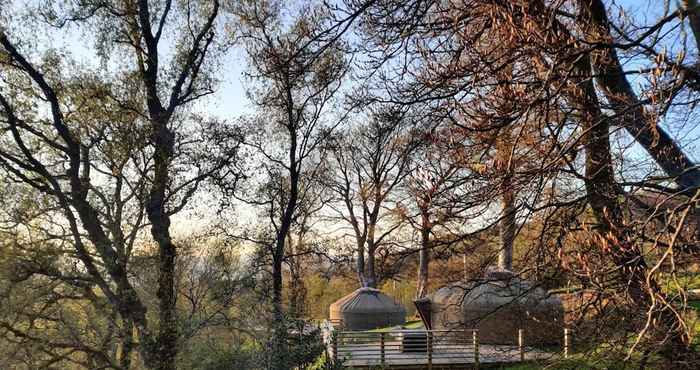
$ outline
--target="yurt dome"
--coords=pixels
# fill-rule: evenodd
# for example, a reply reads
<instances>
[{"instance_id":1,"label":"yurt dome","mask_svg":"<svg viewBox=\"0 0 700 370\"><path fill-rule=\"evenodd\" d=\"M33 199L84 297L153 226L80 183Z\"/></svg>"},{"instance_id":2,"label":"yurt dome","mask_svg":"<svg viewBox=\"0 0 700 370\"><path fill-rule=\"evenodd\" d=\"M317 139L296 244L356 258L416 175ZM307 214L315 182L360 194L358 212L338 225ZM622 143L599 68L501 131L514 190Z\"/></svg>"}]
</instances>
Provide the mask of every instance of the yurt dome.
<instances>
[{"instance_id":1,"label":"yurt dome","mask_svg":"<svg viewBox=\"0 0 700 370\"><path fill-rule=\"evenodd\" d=\"M331 323L340 325L347 330L366 330L396 325L405 324L406 309L389 296L374 288L360 288L330 305L330 319Z\"/></svg>"},{"instance_id":2,"label":"yurt dome","mask_svg":"<svg viewBox=\"0 0 700 370\"><path fill-rule=\"evenodd\" d=\"M563 335L564 313L562 302L558 297L550 295L543 289L511 274L505 274L501 271L495 271L487 274L485 278L467 283L449 285L438 290L430 297L430 313L424 313L429 315L432 329L478 329L479 342L497 344L517 344L518 330L522 328L526 343L534 344L559 343Z\"/></svg>"}]
</instances>

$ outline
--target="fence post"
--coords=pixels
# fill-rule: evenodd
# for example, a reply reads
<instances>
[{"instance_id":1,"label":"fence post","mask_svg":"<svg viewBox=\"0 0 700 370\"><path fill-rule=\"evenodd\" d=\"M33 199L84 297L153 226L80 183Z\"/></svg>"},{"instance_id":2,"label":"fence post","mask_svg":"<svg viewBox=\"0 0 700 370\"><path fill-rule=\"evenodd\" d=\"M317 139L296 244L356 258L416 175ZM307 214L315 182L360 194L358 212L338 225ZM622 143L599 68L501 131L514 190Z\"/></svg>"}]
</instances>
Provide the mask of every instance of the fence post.
<instances>
[{"instance_id":1,"label":"fence post","mask_svg":"<svg viewBox=\"0 0 700 370\"><path fill-rule=\"evenodd\" d=\"M564 328L564 358L567 359L569 358L570 336L570 332L568 328Z\"/></svg>"},{"instance_id":2,"label":"fence post","mask_svg":"<svg viewBox=\"0 0 700 370\"><path fill-rule=\"evenodd\" d=\"M338 359L338 337L339 333L337 331L333 331L332 334L332 351L333 363L336 364Z\"/></svg>"},{"instance_id":3,"label":"fence post","mask_svg":"<svg viewBox=\"0 0 700 370\"><path fill-rule=\"evenodd\" d=\"M478 329L473 329L472 333L472 337L473 341L474 351L475 367L478 368L479 366L479 350L478 333Z\"/></svg>"},{"instance_id":4,"label":"fence post","mask_svg":"<svg viewBox=\"0 0 700 370\"><path fill-rule=\"evenodd\" d=\"M469 332L468 328L464 330L464 335L463 342L465 354L466 355L468 356L468 352Z\"/></svg>"},{"instance_id":5,"label":"fence post","mask_svg":"<svg viewBox=\"0 0 700 370\"><path fill-rule=\"evenodd\" d=\"M523 345L523 329L518 329L518 344L519 348L520 360L521 362L525 360L524 350Z\"/></svg>"},{"instance_id":6,"label":"fence post","mask_svg":"<svg viewBox=\"0 0 700 370\"><path fill-rule=\"evenodd\" d=\"M428 370L432 370L432 352L433 348L432 339L432 331L428 331L427 334L427 342L428 364Z\"/></svg>"},{"instance_id":7,"label":"fence post","mask_svg":"<svg viewBox=\"0 0 700 370\"><path fill-rule=\"evenodd\" d=\"M385 363L385 334L386 333L382 332L380 334L380 359L381 365L384 365Z\"/></svg>"}]
</instances>

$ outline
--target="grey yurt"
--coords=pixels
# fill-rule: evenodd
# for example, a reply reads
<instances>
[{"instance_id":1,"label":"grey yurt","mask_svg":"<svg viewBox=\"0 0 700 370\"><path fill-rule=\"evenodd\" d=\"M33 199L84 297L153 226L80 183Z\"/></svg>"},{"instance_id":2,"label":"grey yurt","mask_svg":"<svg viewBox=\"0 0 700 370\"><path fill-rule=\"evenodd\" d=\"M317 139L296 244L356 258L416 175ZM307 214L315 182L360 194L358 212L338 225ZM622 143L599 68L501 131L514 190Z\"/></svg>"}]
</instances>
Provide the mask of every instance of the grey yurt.
<instances>
[{"instance_id":1,"label":"grey yurt","mask_svg":"<svg viewBox=\"0 0 700 370\"><path fill-rule=\"evenodd\" d=\"M494 344L513 344L518 342L518 329L523 329L525 342L531 344L548 344L561 342L563 335L564 310L561 300L557 297L549 294L543 289L504 270L491 270L481 279L468 282L449 285L438 290L427 300L416 302L426 326L435 329L478 329L479 342Z\"/></svg>"},{"instance_id":2,"label":"grey yurt","mask_svg":"<svg viewBox=\"0 0 700 370\"><path fill-rule=\"evenodd\" d=\"M366 330L390 326L405 324L406 309L389 296L374 288L360 288L330 305L330 321L335 325L340 325L346 330Z\"/></svg>"}]
</instances>

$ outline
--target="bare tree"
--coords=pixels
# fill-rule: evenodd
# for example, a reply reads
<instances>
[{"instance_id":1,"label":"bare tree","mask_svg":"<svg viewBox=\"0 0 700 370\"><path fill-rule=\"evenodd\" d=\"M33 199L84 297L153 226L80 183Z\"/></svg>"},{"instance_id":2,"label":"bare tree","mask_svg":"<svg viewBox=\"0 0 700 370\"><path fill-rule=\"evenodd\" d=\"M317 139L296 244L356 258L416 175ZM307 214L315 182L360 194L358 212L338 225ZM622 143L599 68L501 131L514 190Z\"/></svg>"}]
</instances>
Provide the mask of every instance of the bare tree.
<instances>
[{"instance_id":1,"label":"bare tree","mask_svg":"<svg viewBox=\"0 0 700 370\"><path fill-rule=\"evenodd\" d=\"M431 136L431 146L422 150L420 154L412 154L417 166L407 179L411 202L415 204L416 215L412 215L408 209L404 211L410 224L420 235L418 245L418 266L416 299L420 299L428 295L429 273L429 266L431 258L431 250L438 246L435 239L439 238L436 234L443 228L449 230L448 223L452 222L457 216L459 202L455 202L458 185L465 178L457 179L465 168L459 166L464 164L459 159L459 145L455 148L443 148L436 142L441 139L434 135L427 134L424 140ZM448 239L440 241L444 244L449 242L449 232L441 237Z\"/></svg>"},{"instance_id":2,"label":"bare tree","mask_svg":"<svg viewBox=\"0 0 700 370\"><path fill-rule=\"evenodd\" d=\"M272 259L272 300L274 319L274 328L272 369L284 369L288 368L287 338L283 300L283 265L288 252L287 241L299 214L299 205L305 195L304 188L320 172L319 151L335 127L345 119L346 114L334 117L329 113L343 84L348 67L345 45L340 39L343 29L333 28L328 10L318 6L308 6L285 8L280 2L264 3L249 1L233 9L241 21L241 36L245 44L250 63L249 76L252 82L250 95L259 110L256 116L247 123L251 132L243 143L257 159L266 192L264 197L256 199L246 198L246 202L259 206L269 217L269 235L262 242ZM288 25L282 18L284 10L292 10L293 17Z\"/></svg>"},{"instance_id":3,"label":"bare tree","mask_svg":"<svg viewBox=\"0 0 700 370\"><path fill-rule=\"evenodd\" d=\"M646 333L650 343L677 344L677 348L688 348L684 319L658 285L660 259L653 235L686 235L679 230L630 228L638 221L616 172L629 164L628 152L615 157L611 144L611 131L624 127L666 173L661 179L647 172L633 171L638 180L625 184L692 195L697 168L677 143L658 126L662 118L673 119L673 112L687 110L694 98L694 67L685 63L685 49L682 44L671 54L664 54L664 36L669 37L682 19L683 11L668 11L659 21L637 27L628 23L618 26L608 21L601 1L561 2L538 1L523 3L495 1L415 2L379 1L366 9L363 25L368 53L372 55L368 76L376 80L374 86L386 89L384 100L399 104L429 106L437 117L445 117L455 125L473 132L474 140L487 147L501 141L504 153L516 153L515 167L505 166L507 180L516 182L516 189L526 189L519 197L526 217L557 208L572 228L590 228L589 245L602 253L604 265L594 276L607 272L606 287L613 287L616 295L632 301L625 331L639 333L638 343ZM650 67L639 71L651 81L641 101L634 97L625 78L631 73L620 69L614 50L631 50L634 60ZM513 105L506 116L488 108L494 102L492 91L510 88ZM686 195L677 211L680 216L692 207L694 200ZM667 249L682 253L676 238L672 237ZM591 227L585 211L588 205L596 220ZM662 180L676 182L676 188L668 188ZM584 161L577 159L579 150L586 152ZM510 187L503 183L506 197ZM644 351L647 356L653 344Z\"/></svg>"},{"instance_id":4,"label":"bare tree","mask_svg":"<svg viewBox=\"0 0 700 370\"><path fill-rule=\"evenodd\" d=\"M407 112L389 107L380 107L369 114L368 122L346 131L339 131L333 147L332 156L335 174L328 185L338 200L331 207L341 220L352 228L352 238L354 239L358 280L362 287L376 287L379 281L376 270L376 252L400 226L399 220L393 216L392 208L401 196L398 190L410 170L410 153L416 144L410 137L411 128L405 120Z\"/></svg>"},{"instance_id":5,"label":"bare tree","mask_svg":"<svg viewBox=\"0 0 700 370\"><path fill-rule=\"evenodd\" d=\"M622 33L622 38L626 39L624 45L616 45L611 32L612 27L604 3L600 0L580 0L577 4L581 11L578 24L583 33L582 38L588 43L598 45L598 49L591 54L591 63L600 91L607 100L607 104L615 113L617 122L629 132L644 148L671 180L677 184L680 190L694 190L700 187L700 170L693 161L660 125L653 111L649 111L633 90L619 61L616 49L641 48L648 56L659 58L661 64L660 68L667 68L673 79L667 84L659 81L658 91L652 94L658 95L650 100L660 107L662 114L673 102L674 98L681 90L687 88L689 79L697 79L698 75L694 67L689 67L678 63L663 52L655 50L656 45L661 44L660 40L654 40L667 23L677 21L682 15L681 9L665 17L655 24L646 27L646 31L638 36L636 40L630 40L633 36ZM694 27L697 9L690 13L691 28L695 31L698 27ZM673 78L675 72L683 75ZM680 71L674 72L675 67Z\"/></svg>"}]
</instances>

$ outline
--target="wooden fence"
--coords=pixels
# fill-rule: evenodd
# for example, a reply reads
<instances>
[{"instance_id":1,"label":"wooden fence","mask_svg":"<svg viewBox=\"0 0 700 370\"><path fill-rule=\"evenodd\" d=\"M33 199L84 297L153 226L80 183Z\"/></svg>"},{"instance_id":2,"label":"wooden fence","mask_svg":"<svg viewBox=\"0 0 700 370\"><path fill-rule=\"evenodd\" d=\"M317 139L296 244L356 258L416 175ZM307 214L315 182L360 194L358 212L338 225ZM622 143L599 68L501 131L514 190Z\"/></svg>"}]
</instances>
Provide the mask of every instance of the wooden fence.
<instances>
[{"instance_id":1,"label":"wooden fence","mask_svg":"<svg viewBox=\"0 0 700 370\"><path fill-rule=\"evenodd\" d=\"M329 352L333 359L352 366L369 366L386 365L403 366L419 364L425 364L430 369L433 364L479 363L478 339L477 330L470 330L460 331L434 330L427 331L409 330L378 332L365 332L341 331L332 336Z\"/></svg>"},{"instance_id":2,"label":"wooden fence","mask_svg":"<svg viewBox=\"0 0 700 370\"><path fill-rule=\"evenodd\" d=\"M418 366L428 369L458 365L469 365L477 368L480 363L504 363L551 358L554 354L525 346L524 333L522 329L516 333L518 340L517 345L480 345L479 340L479 332L474 328L464 330L406 330L384 331L331 331L327 337L328 355L336 363L341 363L349 367L371 367L375 366L398 367ZM570 332L566 329L563 352L564 356L568 358L570 343Z\"/></svg>"}]
</instances>

